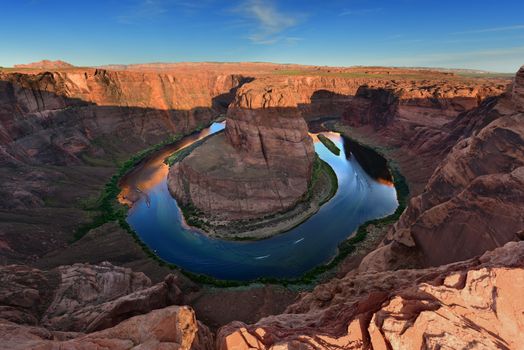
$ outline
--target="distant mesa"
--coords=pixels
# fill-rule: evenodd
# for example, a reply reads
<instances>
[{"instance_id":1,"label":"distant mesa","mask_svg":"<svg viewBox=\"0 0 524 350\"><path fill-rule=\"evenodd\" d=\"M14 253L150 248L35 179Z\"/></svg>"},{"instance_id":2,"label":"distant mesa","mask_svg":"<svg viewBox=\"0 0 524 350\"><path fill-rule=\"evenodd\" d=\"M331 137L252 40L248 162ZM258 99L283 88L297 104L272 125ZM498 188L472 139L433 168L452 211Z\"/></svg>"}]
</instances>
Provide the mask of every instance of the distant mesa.
<instances>
[{"instance_id":1,"label":"distant mesa","mask_svg":"<svg viewBox=\"0 0 524 350\"><path fill-rule=\"evenodd\" d=\"M36 69L34 68L43 69L52 69L71 68L75 67L75 66L67 62L59 60L54 61L48 60L41 60L41 61L25 64L18 64L14 65L14 68L31 68Z\"/></svg>"}]
</instances>

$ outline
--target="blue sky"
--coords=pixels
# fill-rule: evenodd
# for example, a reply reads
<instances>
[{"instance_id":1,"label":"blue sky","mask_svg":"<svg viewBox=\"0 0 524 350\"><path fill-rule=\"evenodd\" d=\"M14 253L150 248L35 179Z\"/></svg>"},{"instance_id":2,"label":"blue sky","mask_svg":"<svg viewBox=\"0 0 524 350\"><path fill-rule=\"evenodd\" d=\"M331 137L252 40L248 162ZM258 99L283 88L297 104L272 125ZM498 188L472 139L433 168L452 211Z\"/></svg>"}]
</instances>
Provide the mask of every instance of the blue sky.
<instances>
[{"instance_id":1,"label":"blue sky","mask_svg":"<svg viewBox=\"0 0 524 350\"><path fill-rule=\"evenodd\" d=\"M524 1L448 0L433 1L415 0L325 0L321 1L247 0L113 0L95 1L31 0L0 0L0 66L6 66L45 59L61 59L77 65L98 65L114 63L125 63L199 61L268 61L272 62L346 66L357 65L419 66L471 68L514 73L524 62Z\"/></svg>"}]
</instances>

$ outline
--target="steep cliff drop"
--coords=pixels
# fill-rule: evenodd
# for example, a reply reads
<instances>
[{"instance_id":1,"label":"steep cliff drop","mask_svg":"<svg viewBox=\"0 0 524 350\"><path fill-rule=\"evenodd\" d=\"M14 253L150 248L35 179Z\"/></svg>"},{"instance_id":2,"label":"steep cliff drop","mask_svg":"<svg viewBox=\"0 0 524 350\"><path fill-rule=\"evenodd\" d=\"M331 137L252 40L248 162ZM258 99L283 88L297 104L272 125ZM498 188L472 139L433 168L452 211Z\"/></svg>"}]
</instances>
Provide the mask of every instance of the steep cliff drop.
<instances>
[{"instance_id":1,"label":"steep cliff drop","mask_svg":"<svg viewBox=\"0 0 524 350\"><path fill-rule=\"evenodd\" d=\"M237 92L236 98L228 110L225 133L211 137L182 160L174 164L170 170L168 181L169 189L182 206L191 206L207 215L227 221L259 218L285 212L302 200L311 185L314 162L319 162L315 155L312 141L308 134L307 125L295 105L289 89L277 86L269 87L262 84L250 83L240 88Z\"/></svg>"},{"instance_id":2,"label":"steep cliff drop","mask_svg":"<svg viewBox=\"0 0 524 350\"><path fill-rule=\"evenodd\" d=\"M466 259L503 245L509 241L522 238L524 226L524 129L522 109L523 69L521 68L508 92L496 98L486 99L479 107L463 113L443 127L435 140L417 140L431 145L430 149L440 148L449 150L430 178L421 194L411 199L408 208L388 234L381 247L364 260L363 269L385 270L397 267L406 253L418 256L420 266L436 266Z\"/></svg>"}]
</instances>

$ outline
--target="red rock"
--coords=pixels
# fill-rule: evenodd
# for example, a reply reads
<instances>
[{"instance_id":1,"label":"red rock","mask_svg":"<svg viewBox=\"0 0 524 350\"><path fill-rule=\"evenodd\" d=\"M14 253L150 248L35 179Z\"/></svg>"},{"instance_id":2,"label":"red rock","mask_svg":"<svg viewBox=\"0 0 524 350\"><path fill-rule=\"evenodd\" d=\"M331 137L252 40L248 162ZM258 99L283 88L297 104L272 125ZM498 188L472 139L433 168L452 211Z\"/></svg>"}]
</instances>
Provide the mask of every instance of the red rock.
<instances>
[{"instance_id":1,"label":"red rock","mask_svg":"<svg viewBox=\"0 0 524 350\"><path fill-rule=\"evenodd\" d=\"M400 349L442 348L457 349L470 347L477 348L499 348L518 349L523 340L524 316L521 311L524 307L524 300L519 297L519 286L524 286L524 242L512 242L479 258L436 268L379 272L351 272L341 279L336 279L316 287L312 293L305 293L297 303L288 308L287 313L262 319L255 325L246 325L236 322L222 328L217 335L218 349L330 349L340 347L347 349ZM317 298L319 288L331 294L330 298Z\"/></svg>"},{"instance_id":2,"label":"red rock","mask_svg":"<svg viewBox=\"0 0 524 350\"><path fill-rule=\"evenodd\" d=\"M190 203L205 213L229 219L243 219L263 216L291 208L302 198L309 186L314 158L313 143L308 134L307 124L296 110L289 107L295 102L290 96L291 91L283 86L267 87L249 83L239 89L235 101L229 106L225 134L214 136L197 148L187 157L170 169L168 184L171 193L183 204Z\"/></svg>"},{"instance_id":3,"label":"red rock","mask_svg":"<svg viewBox=\"0 0 524 350\"><path fill-rule=\"evenodd\" d=\"M105 349L112 350L139 349L208 350L212 349L213 339L208 329L196 321L194 313L190 308L182 306L172 306L160 310L156 310L144 315L132 317L114 327L98 332L91 333L86 335L69 333L70 340L59 339L64 336L39 327L22 326L0 320L0 339L5 347L13 350L20 349L39 349L43 350L52 349Z\"/></svg>"},{"instance_id":4,"label":"red rock","mask_svg":"<svg viewBox=\"0 0 524 350\"><path fill-rule=\"evenodd\" d=\"M389 124L393 118L398 117L399 102L399 98L393 90L379 88L375 89L364 86L360 86L355 96L344 113L343 118L349 125L358 127L359 126L371 124L375 130L382 128Z\"/></svg>"},{"instance_id":5,"label":"red rock","mask_svg":"<svg viewBox=\"0 0 524 350\"><path fill-rule=\"evenodd\" d=\"M42 60L42 61L26 64L18 64L14 65L14 68L28 68L35 69L33 68L42 69L58 69L73 68L74 66L66 62L59 60L54 61L46 60Z\"/></svg>"}]
</instances>

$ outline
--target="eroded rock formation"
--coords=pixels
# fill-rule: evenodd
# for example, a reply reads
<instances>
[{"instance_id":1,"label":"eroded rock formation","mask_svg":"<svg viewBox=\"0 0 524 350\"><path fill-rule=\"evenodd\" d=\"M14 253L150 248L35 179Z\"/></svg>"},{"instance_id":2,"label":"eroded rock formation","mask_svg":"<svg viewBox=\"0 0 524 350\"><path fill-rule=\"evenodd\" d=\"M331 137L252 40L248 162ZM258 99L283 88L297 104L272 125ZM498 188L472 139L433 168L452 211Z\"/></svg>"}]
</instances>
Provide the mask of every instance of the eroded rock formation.
<instances>
[{"instance_id":1,"label":"eroded rock formation","mask_svg":"<svg viewBox=\"0 0 524 350\"><path fill-rule=\"evenodd\" d=\"M380 88L376 89L369 88L368 86L361 86L357 91L355 96L345 111L343 118L350 125L354 126L371 125L377 130L389 124L394 118L398 117L399 99L394 90Z\"/></svg>"},{"instance_id":2,"label":"eroded rock formation","mask_svg":"<svg viewBox=\"0 0 524 350\"><path fill-rule=\"evenodd\" d=\"M152 311L148 314L132 317L111 328L87 334L70 332L56 332L40 327L19 325L5 320L0 319L0 338L4 347L11 350L24 349L99 349L116 350L139 349L194 350L209 350L213 348L213 337L207 328L196 320L194 313L191 309L185 306L172 306Z\"/></svg>"},{"instance_id":3,"label":"eroded rock formation","mask_svg":"<svg viewBox=\"0 0 524 350\"><path fill-rule=\"evenodd\" d=\"M524 228L524 133L523 114L519 110L519 92L522 88L521 69L510 92L498 98L488 99L476 109L463 113L444 127L439 138L440 146L449 150L430 178L422 193L411 199L408 208L386 238L383 245L364 261L363 269L389 269L399 261L398 252L409 250L417 254L422 265L436 266L473 257L518 238ZM433 142L433 147L439 146Z\"/></svg>"},{"instance_id":4,"label":"eroded rock formation","mask_svg":"<svg viewBox=\"0 0 524 350\"><path fill-rule=\"evenodd\" d=\"M67 62L60 60L53 61L49 60L44 60L40 61L26 64L18 64L14 65L14 68L38 69L60 69L73 68L75 67L71 64Z\"/></svg>"},{"instance_id":5,"label":"eroded rock formation","mask_svg":"<svg viewBox=\"0 0 524 350\"><path fill-rule=\"evenodd\" d=\"M524 299L520 298L518 287L524 285L524 242L512 242L477 259L431 269L351 273L340 279L336 279L316 287L313 292L304 294L299 302L290 306L285 314L264 318L253 326L235 322L221 329L217 336L217 347L222 350L263 349L405 349L438 348L461 349L468 348L489 349L493 348L518 349L524 340L521 330L524 325Z\"/></svg>"},{"instance_id":6,"label":"eroded rock formation","mask_svg":"<svg viewBox=\"0 0 524 350\"><path fill-rule=\"evenodd\" d=\"M221 137L225 147L230 147L235 161L281 168L276 145L294 142L302 131L296 109L306 118L341 114L359 87L367 83L370 89L390 89L399 97L397 112L390 121L376 123L369 115L361 120L359 130L369 129L409 159L398 158L409 178L420 182L406 212L378 249L364 260L359 269L335 278L302 295L284 314L268 317L251 326L235 321L220 330L217 345L220 349L399 348L520 348L524 326L522 299L518 293L524 284L524 242L504 242L523 238L523 151L522 146L523 68L504 97L491 97L505 90L504 84L494 81L469 82L436 74L426 80L350 78L323 76L263 76L239 89L229 115L232 127ZM65 72L26 75L1 73L0 111L1 193L0 232L0 262L21 261L33 262L51 249L63 249L72 232L84 218L77 200L96 196L115 168L94 164L99 160L113 162L113 155L125 156L174 132L189 131L201 121L208 121L231 100L234 74L178 75L171 84L167 73L119 72L69 69ZM141 273L107 264L78 264L45 270L18 265L0 267L0 344L8 348L107 348L112 349L151 348L211 349L213 336L188 307L170 306L181 302L177 278L169 277L155 285ZM112 224L98 228L89 253L81 240L69 254L71 260L79 250L87 261ZM439 267L408 268L419 265L438 265L471 257L496 248L480 257ZM204 305L198 305L208 320L213 312ZM277 111L287 122L275 128ZM268 119L257 119L256 108L262 109ZM60 255L55 255L52 266L60 265ZM243 291L243 301L253 296ZM123 262L129 258L118 252ZM111 257L109 247L103 253Z\"/></svg>"},{"instance_id":7,"label":"eroded rock formation","mask_svg":"<svg viewBox=\"0 0 524 350\"><path fill-rule=\"evenodd\" d=\"M243 219L257 217L287 210L295 205L307 191L311 178L314 155L313 143L309 136L306 123L296 109L295 100L289 96L292 92L285 87L260 85L251 83L240 88L237 92L236 99L229 107L225 133L211 138L170 169L168 183L171 193L184 205L192 204L205 213L230 219Z\"/></svg>"},{"instance_id":8,"label":"eroded rock formation","mask_svg":"<svg viewBox=\"0 0 524 350\"><path fill-rule=\"evenodd\" d=\"M106 262L98 265L80 264L69 266L61 266L56 269L48 271L32 269L19 265L9 265L1 268L0 304L4 306L0 310L0 318L22 323L38 324L57 331L90 332L114 326L121 321L134 315L143 314L152 310L180 303L181 295L174 276L168 275L163 282L152 285L151 280L142 273L133 272L130 268L118 267Z\"/></svg>"}]
</instances>

